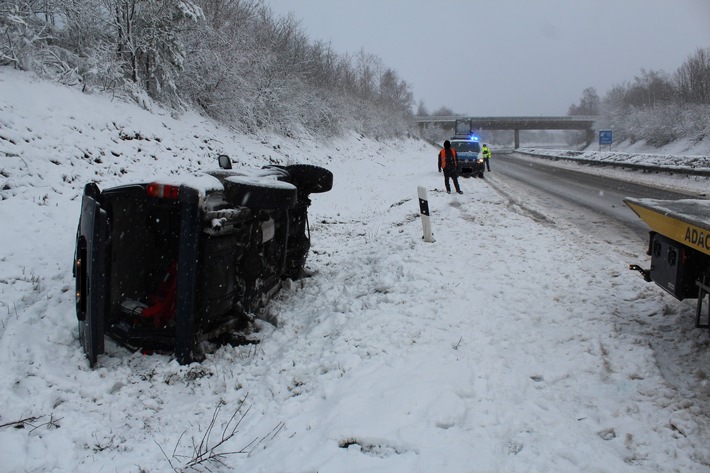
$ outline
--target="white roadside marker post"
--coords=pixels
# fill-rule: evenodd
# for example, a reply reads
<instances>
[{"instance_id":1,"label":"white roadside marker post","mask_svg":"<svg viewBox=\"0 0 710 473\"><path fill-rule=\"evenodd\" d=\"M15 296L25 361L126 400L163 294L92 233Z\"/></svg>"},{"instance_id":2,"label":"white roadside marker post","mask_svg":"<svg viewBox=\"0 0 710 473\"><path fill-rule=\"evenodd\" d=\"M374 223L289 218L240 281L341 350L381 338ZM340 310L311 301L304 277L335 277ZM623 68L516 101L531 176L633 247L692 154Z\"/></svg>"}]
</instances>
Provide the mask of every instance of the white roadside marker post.
<instances>
[{"instance_id":1,"label":"white roadside marker post","mask_svg":"<svg viewBox=\"0 0 710 473\"><path fill-rule=\"evenodd\" d=\"M431 228L430 216L429 211L426 189L421 186L417 187L418 192L420 211L420 215L422 223L423 231L423 237L422 237L425 242L435 242Z\"/></svg>"}]
</instances>

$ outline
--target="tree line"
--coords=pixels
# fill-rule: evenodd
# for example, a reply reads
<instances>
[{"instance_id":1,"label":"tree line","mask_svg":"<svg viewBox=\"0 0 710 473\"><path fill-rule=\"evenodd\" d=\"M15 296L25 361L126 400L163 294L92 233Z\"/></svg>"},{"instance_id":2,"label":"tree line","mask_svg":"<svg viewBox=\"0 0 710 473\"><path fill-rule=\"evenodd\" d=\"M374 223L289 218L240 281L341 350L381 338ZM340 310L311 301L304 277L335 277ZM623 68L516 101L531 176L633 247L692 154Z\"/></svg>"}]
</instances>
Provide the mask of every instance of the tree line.
<instances>
[{"instance_id":1,"label":"tree line","mask_svg":"<svg viewBox=\"0 0 710 473\"><path fill-rule=\"evenodd\" d=\"M615 141L629 140L634 142L643 140L652 145L661 146L680 139L693 139L700 140L710 136L710 48L700 48L693 54L672 74L661 71L648 71L643 69L632 81L613 86L602 99L598 96L596 90L591 87L584 90L578 103L569 106L568 115L589 115L598 116L597 123L599 128L608 128L614 131Z\"/></svg>"},{"instance_id":2,"label":"tree line","mask_svg":"<svg viewBox=\"0 0 710 473\"><path fill-rule=\"evenodd\" d=\"M178 111L194 107L217 120L245 132L267 129L289 134L304 131L319 135L336 134L350 128L375 138L382 133L401 135L407 133L412 125L413 95L408 84L376 56L362 50L354 54L338 54L329 43L310 40L294 16L278 16L261 0L0 0L0 64L34 72L69 85L79 85L88 91L99 90L126 96L147 107L154 101Z\"/></svg>"}]
</instances>

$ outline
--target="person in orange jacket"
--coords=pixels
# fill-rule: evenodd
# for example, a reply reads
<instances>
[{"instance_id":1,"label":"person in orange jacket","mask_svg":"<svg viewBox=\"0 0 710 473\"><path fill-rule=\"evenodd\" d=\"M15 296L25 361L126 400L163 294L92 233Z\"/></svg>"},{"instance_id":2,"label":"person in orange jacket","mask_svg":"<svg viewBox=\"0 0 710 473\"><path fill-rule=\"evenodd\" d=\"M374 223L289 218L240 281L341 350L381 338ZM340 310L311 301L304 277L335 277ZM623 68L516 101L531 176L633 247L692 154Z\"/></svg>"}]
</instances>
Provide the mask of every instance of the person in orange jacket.
<instances>
[{"instance_id":1,"label":"person in orange jacket","mask_svg":"<svg viewBox=\"0 0 710 473\"><path fill-rule=\"evenodd\" d=\"M451 192L449 180L452 179L457 193L460 194L464 194L460 189L458 179L458 158L455 150L451 148L451 144L449 140L444 141L444 148L439 152L438 159L438 166L439 172L444 171L445 186L448 194Z\"/></svg>"}]
</instances>

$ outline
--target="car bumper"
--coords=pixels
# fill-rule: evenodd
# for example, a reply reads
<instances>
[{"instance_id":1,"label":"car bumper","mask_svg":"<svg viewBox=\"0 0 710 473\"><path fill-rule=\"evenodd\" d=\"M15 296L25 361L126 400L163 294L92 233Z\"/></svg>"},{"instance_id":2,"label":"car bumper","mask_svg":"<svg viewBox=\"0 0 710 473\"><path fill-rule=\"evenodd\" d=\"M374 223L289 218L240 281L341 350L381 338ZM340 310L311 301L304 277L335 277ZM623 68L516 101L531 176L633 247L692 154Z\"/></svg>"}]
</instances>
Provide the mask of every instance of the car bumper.
<instances>
[{"instance_id":1,"label":"car bumper","mask_svg":"<svg viewBox=\"0 0 710 473\"><path fill-rule=\"evenodd\" d=\"M463 176L474 175L478 175L484 172L485 168L483 163L471 162L464 162L459 164L459 174Z\"/></svg>"}]
</instances>

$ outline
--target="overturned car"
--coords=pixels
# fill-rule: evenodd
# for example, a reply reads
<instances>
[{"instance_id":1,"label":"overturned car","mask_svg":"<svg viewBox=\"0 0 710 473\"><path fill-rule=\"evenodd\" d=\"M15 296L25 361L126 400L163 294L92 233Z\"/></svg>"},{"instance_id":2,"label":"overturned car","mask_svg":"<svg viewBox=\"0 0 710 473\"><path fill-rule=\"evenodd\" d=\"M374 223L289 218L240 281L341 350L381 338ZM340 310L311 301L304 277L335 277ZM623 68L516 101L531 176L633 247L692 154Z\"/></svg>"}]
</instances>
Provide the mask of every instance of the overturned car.
<instances>
[{"instance_id":1,"label":"overturned car","mask_svg":"<svg viewBox=\"0 0 710 473\"><path fill-rule=\"evenodd\" d=\"M310 194L326 192L332 188L333 176L327 169L312 165L266 166L260 169L233 169L229 157L220 155L220 169L186 179L132 184L100 190L94 182L85 185L75 248L76 309L80 339L92 367L104 350L104 335L133 350L172 353L181 364L202 358L202 342L231 343L238 341L256 313L279 289L283 280L301 275L310 247L310 232L307 214Z\"/></svg>"}]
</instances>

